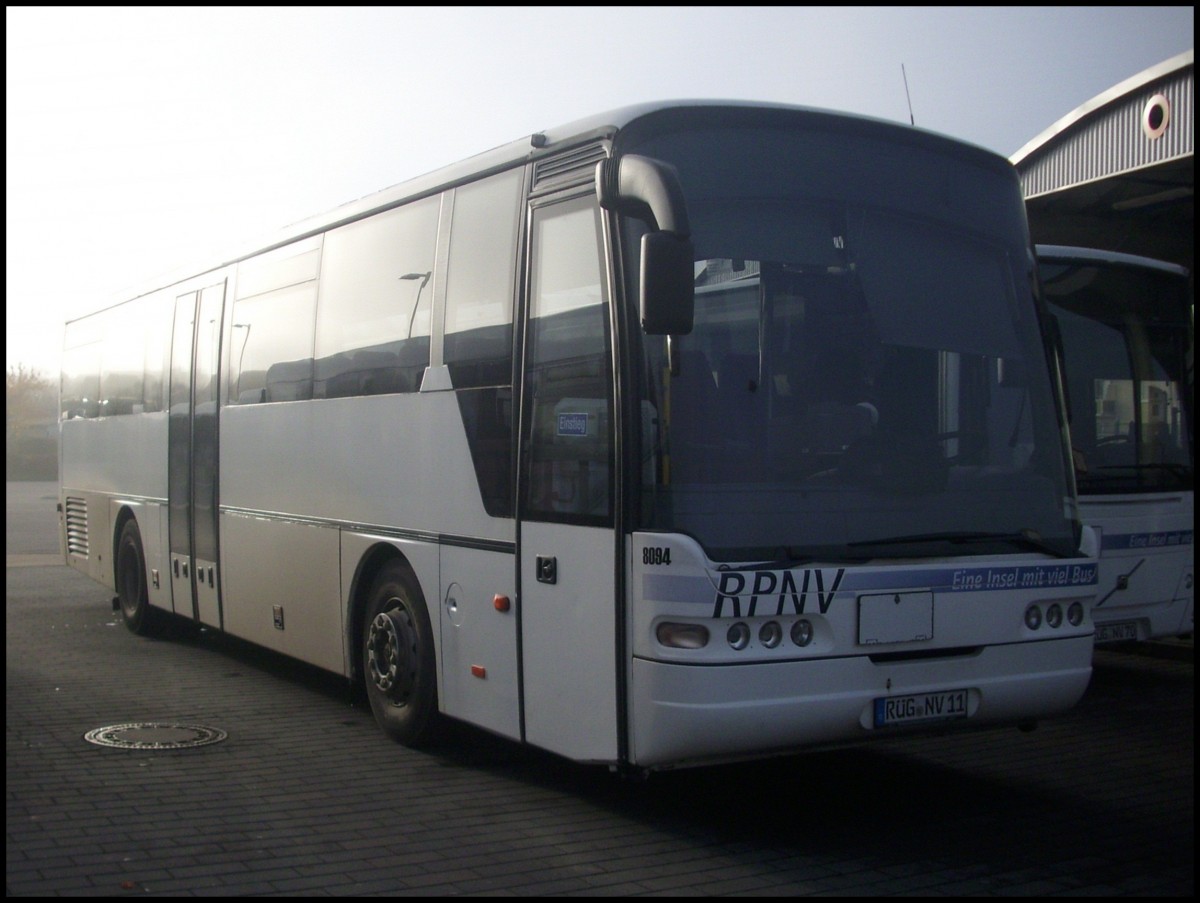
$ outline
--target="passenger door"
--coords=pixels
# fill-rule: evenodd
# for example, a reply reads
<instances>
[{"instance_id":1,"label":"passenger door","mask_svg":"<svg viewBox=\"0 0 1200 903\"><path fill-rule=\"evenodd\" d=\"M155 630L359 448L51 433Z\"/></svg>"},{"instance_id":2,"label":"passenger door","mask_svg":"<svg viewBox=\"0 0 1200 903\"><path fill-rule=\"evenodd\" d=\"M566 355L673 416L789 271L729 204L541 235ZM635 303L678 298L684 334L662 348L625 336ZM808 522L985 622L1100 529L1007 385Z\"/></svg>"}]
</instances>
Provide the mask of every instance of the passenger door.
<instances>
[{"instance_id":1,"label":"passenger door","mask_svg":"<svg viewBox=\"0 0 1200 903\"><path fill-rule=\"evenodd\" d=\"M168 476L170 563L173 606L175 613L215 627L221 627L217 533L217 448L219 353L225 283L221 283L177 297L171 349Z\"/></svg>"},{"instance_id":2,"label":"passenger door","mask_svg":"<svg viewBox=\"0 0 1200 903\"><path fill-rule=\"evenodd\" d=\"M527 742L578 760L613 761L617 754L618 714L616 556L611 340L600 213L593 192L533 204L531 210L522 399L518 542L524 735Z\"/></svg>"}]
</instances>

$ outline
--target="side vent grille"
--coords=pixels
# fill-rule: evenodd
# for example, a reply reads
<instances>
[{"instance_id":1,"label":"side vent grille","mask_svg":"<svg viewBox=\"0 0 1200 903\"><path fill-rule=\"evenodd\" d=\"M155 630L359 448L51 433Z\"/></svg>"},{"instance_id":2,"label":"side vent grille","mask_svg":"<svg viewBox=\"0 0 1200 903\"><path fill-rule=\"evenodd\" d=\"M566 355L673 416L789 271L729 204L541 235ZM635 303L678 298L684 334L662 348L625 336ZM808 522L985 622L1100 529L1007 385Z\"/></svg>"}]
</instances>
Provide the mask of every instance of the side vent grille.
<instances>
[{"instance_id":1,"label":"side vent grille","mask_svg":"<svg viewBox=\"0 0 1200 903\"><path fill-rule=\"evenodd\" d=\"M88 516L86 499L66 497L65 504L66 542L69 554L87 557L89 553Z\"/></svg>"},{"instance_id":2,"label":"side vent grille","mask_svg":"<svg viewBox=\"0 0 1200 903\"><path fill-rule=\"evenodd\" d=\"M561 187L586 181L593 178L595 164L607 156L607 151L601 143L576 148L559 155L538 161L535 165L533 191L538 191Z\"/></svg>"}]
</instances>

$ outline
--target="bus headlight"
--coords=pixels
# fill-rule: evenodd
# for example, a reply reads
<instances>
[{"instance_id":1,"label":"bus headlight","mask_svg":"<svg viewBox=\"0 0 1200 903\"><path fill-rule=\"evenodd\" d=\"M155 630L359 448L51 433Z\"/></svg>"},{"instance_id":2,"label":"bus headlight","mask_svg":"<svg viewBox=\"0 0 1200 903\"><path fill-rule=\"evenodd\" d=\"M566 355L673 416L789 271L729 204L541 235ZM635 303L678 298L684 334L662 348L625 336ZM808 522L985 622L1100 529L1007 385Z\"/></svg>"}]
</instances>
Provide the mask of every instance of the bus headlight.
<instances>
[{"instance_id":1,"label":"bus headlight","mask_svg":"<svg viewBox=\"0 0 1200 903\"><path fill-rule=\"evenodd\" d=\"M663 622L658 624L655 631L658 642L664 646L685 649L699 649L705 647L709 640L709 631L705 626L697 624Z\"/></svg>"},{"instance_id":2,"label":"bus headlight","mask_svg":"<svg viewBox=\"0 0 1200 903\"><path fill-rule=\"evenodd\" d=\"M1040 608L1035 604L1029 606L1025 613L1024 619L1026 627L1031 630L1036 630L1040 628L1042 621L1042 614Z\"/></svg>"},{"instance_id":3,"label":"bus headlight","mask_svg":"<svg viewBox=\"0 0 1200 903\"><path fill-rule=\"evenodd\" d=\"M1050 605L1047 611L1046 618L1047 624L1052 628L1056 629L1061 626L1063 619L1063 611L1061 605L1055 603Z\"/></svg>"},{"instance_id":4,"label":"bus headlight","mask_svg":"<svg viewBox=\"0 0 1200 903\"><path fill-rule=\"evenodd\" d=\"M1084 619L1084 610L1083 605L1079 602L1074 602L1068 607L1067 614L1067 619L1071 625L1077 627L1081 625Z\"/></svg>"},{"instance_id":5,"label":"bus headlight","mask_svg":"<svg viewBox=\"0 0 1200 903\"><path fill-rule=\"evenodd\" d=\"M750 629L744 622L737 622L729 628L727 635L727 639L731 647L735 650L741 650L747 647L750 639Z\"/></svg>"},{"instance_id":6,"label":"bus headlight","mask_svg":"<svg viewBox=\"0 0 1200 903\"><path fill-rule=\"evenodd\" d=\"M759 639L763 646L770 649L778 646L782 638L782 629L777 622L771 621L762 625L759 632Z\"/></svg>"},{"instance_id":7,"label":"bus headlight","mask_svg":"<svg viewBox=\"0 0 1200 903\"><path fill-rule=\"evenodd\" d=\"M806 619L801 619L793 624L790 631L790 635L794 644L800 647L804 647L810 644L813 638L813 626L811 622Z\"/></svg>"}]
</instances>

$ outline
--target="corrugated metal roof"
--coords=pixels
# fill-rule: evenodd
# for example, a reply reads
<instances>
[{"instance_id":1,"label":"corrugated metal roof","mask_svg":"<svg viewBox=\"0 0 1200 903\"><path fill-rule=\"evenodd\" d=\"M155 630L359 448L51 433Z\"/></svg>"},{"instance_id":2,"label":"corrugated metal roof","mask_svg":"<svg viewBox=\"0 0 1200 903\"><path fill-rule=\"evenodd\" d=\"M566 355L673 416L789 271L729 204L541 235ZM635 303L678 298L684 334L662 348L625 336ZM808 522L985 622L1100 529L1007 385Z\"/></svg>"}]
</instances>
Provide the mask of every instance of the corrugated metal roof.
<instances>
[{"instance_id":1,"label":"corrugated metal roof","mask_svg":"<svg viewBox=\"0 0 1200 903\"><path fill-rule=\"evenodd\" d=\"M1031 238L1038 244L1075 245L1169 260L1193 270L1194 258L1194 51L1188 51L1127 79L1063 117L1010 158L1017 169L1026 201Z\"/></svg>"},{"instance_id":2,"label":"corrugated metal roof","mask_svg":"<svg viewBox=\"0 0 1200 903\"><path fill-rule=\"evenodd\" d=\"M1192 155L1194 151L1194 51L1188 51L1108 90L1058 122L1011 158L1020 173L1024 194L1028 198ZM1144 126L1151 104L1165 102L1170 118L1162 133L1152 136Z\"/></svg>"}]
</instances>

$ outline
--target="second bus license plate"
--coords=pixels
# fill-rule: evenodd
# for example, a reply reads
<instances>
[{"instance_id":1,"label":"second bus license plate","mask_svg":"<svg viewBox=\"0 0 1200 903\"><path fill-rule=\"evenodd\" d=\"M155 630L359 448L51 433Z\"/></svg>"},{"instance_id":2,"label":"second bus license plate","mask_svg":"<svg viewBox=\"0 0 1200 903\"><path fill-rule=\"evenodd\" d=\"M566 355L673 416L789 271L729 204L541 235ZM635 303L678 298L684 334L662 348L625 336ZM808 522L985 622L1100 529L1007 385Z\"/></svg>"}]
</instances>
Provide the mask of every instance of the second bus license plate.
<instances>
[{"instance_id":1,"label":"second bus license plate","mask_svg":"<svg viewBox=\"0 0 1200 903\"><path fill-rule=\"evenodd\" d=\"M1106 643L1126 641L1136 641L1138 637L1137 623L1133 621L1128 621L1097 625L1094 642L1099 643Z\"/></svg>"},{"instance_id":2,"label":"second bus license plate","mask_svg":"<svg viewBox=\"0 0 1200 903\"><path fill-rule=\"evenodd\" d=\"M874 723L876 728L896 725L967 717L968 690L956 689L949 691L879 698L874 700Z\"/></svg>"}]
</instances>

